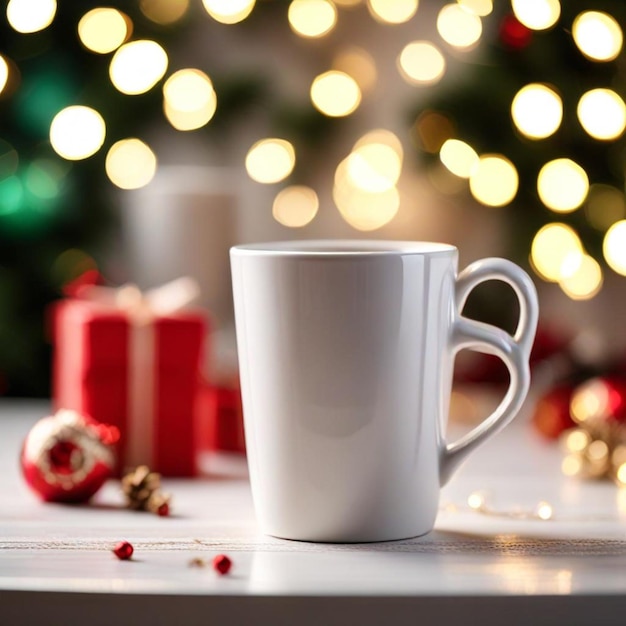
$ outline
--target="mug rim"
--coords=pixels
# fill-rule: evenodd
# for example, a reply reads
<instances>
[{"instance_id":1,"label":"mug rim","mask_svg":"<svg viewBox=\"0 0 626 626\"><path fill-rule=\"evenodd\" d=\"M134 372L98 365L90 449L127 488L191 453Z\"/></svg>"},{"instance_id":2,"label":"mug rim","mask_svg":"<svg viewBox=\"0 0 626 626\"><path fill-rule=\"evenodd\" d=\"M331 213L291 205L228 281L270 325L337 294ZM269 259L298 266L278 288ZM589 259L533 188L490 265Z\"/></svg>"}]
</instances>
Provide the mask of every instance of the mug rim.
<instances>
[{"instance_id":1,"label":"mug rim","mask_svg":"<svg viewBox=\"0 0 626 626\"><path fill-rule=\"evenodd\" d=\"M385 255L452 255L457 252L457 248L451 244L427 241L356 239L312 239L308 240L274 241L235 245L230 248L231 255L245 256L249 255L258 256L330 257L374 256Z\"/></svg>"}]
</instances>

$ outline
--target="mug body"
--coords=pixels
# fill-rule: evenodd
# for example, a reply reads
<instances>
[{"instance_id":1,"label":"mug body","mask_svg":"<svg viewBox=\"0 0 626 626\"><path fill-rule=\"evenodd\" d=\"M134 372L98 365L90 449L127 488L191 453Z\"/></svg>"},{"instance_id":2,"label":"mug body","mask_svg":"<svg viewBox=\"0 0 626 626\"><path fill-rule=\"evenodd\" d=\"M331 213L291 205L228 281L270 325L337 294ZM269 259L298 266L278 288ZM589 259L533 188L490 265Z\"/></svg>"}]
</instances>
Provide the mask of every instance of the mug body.
<instances>
[{"instance_id":1,"label":"mug body","mask_svg":"<svg viewBox=\"0 0 626 626\"><path fill-rule=\"evenodd\" d=\"M282 538L326 542L363 542L402 539L430 532L437 514L440 484L439 464L452 378L451 330L453 322L457 251L452 245L414 242L330 241L257 244L230 249L247 452L255 511L262 532Z\"/></svg>"}]
</instances>

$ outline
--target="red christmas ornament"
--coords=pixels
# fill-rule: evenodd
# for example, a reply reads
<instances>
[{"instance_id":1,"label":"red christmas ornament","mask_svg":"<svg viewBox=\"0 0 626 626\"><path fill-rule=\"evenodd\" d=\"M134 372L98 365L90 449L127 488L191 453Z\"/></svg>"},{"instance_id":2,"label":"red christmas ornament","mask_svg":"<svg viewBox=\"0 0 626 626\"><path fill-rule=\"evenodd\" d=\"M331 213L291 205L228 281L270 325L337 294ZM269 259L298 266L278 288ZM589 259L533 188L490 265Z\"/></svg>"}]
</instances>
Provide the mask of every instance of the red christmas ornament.
<instances>
[{"instance_id":1,"label":"red christmas ornament","mask_svg":"<svg viewBox=\"0 0 626 626\"><path fill-rule=\"evenodd\" d=\"M503 44L509 48L515 50L520 50L527 47L530 43L532 39L532 31L524 25L513 15L509 13L503 20L500 26L499 36Z\"/></svg>"},{"instance_id":2,"label":"red christmas ornament","mask_svg":"<svg viewBox=\"0 0 626 626\"><path fill-rule=\"evenodd\" d=\"M23 445L21 456L21 468L26 482L44 501L57 502L83 502L88 500L112 474L115 466L115 455L113 446L120 437L117 428L100 424L74 411L60 410L55 415L44 418L35 424L29 433Z\"/></svg>"},{"instance_id":3,"label":"red christmas ornament","mask_svg":"<svg viewBox=\"0 0 626 626\"><path fill-rule=\"evenodd\" d=\"M574 421L580 425L587 426L606 424L626 424L626 378L614 376L615 377L599 377L588 380L576 388L572 397L571 406L571 411Z\"/></svg>"},{"instance_id":4,"label":"red christmas ornament","mask_svg":"<svg viewBox=\"0 0 626 626\"><path fill-rule=\"evenodd\" d=\"M574 387L569 384L563 384L555 387L549 391L542 397L538 401L532 418L532 422L542 435L550 439L556 439L566 430L576 425L570 414L570 407L571 401L574 391Z\"/></svg>"},{"instance_id":5,"label":"red christmas ornament","mask_svg":"<svg viewBox=\"0 0 626 626\"><path fill-rule=\"evenodd\" d=\"M121 541L112 550L116 557L121 560L128 560L132 557L134 550L133 545L126 541Z\"/></svg>"},{"instance_id":6,"label":"red christmas ornament","mask_svg":"<svg viewBox=\"0 0 626 626\"><path fill-rule=\"evenodd\" d=\"M222 554L215 556L212 562L213 568L216 571L221 575L226 575L230 570L232 566L232 562L230 558L225 555Z\"/></svg>"}]
</instances>

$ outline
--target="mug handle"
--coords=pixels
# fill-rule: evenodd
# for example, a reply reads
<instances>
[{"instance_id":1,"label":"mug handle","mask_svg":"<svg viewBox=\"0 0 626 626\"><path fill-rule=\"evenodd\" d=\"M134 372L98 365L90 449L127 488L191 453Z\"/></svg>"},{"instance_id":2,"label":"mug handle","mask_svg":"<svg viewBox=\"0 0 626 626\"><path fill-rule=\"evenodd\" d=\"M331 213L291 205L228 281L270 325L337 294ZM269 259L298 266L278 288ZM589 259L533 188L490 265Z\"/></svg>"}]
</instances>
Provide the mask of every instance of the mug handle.
<instances>
[{"instance_id":1,"label":"mug handle","mask_svg":"<svg viewBox=\"0 0 626 626\"><path fill-rule=\"evenodd\" d=\"M527 273L509 260L497 258L487 258L473 263L460 273L456 282L456 302L451 337L451 347L453 358L461 350L467 348L498 356L506 365L510 374L510 383L506 394L494 412L476 427L453 444L443 443L440 459L440 483L444 486L462 461L485 440L506 426L518 413L529 390L530 381L529 358L538 322L538 304L536 288ZM500 328L463 317L461 313L470 292L479 284L489 280L502 280L514 289L520 303L520 316L516 331L512 336Z\"/></svg>"}]
</instances>

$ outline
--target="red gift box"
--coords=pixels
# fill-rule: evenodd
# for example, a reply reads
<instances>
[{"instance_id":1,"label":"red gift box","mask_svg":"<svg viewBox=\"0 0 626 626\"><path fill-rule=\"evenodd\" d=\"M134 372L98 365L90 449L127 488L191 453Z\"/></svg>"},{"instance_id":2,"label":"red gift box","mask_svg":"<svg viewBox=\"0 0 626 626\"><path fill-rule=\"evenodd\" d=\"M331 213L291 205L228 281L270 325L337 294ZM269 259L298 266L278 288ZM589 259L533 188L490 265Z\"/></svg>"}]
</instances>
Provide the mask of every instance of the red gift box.
<instances>
[{"instance_id":1,"label":"red gift box","mask_svg":"<svg viewBox=\"0 0 626 626\"><path fill-rule=\"evenodd\" d=\"M54 315L53 401L56 407L76 410L120 429L118 472L143 463L166 476L194 476L197 472L196 410L200 380L199 369L208 321L203 313L177 309L177 305L164 307L144 296L135 299L133 307L117 303L112 294L120 295L123 290L110 290L96 287L96 297L88 299L69 299L56 304Z\"/></svg>"},{"instance_id":2,"label":"red gift box","mask_svg":"<svg viewBox=\"0 0 626 626\"><path fill-rule=\"evenodd\" d=\"M205 384L200 394L200 405L199 414L201 418L199 426L199 438L202 449L214 452L224 452L245 453L245 442L241 392L238 384L219 384L215 385Z\"/></svg>"}]
</instances>

